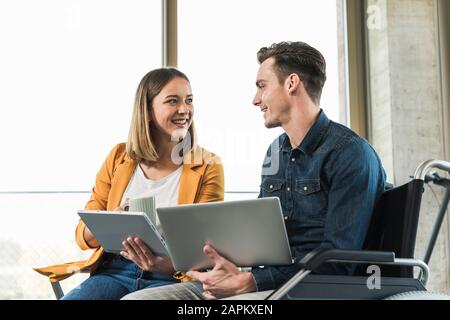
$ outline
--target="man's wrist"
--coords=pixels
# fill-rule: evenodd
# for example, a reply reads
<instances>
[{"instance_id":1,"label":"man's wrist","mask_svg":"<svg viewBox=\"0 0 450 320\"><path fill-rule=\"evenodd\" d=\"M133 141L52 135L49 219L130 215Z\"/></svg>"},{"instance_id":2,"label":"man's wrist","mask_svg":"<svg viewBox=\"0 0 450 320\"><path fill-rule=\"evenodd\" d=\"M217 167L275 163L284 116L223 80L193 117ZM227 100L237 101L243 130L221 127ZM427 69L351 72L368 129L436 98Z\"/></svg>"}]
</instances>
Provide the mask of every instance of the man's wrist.
<instances>
[{"instance_id":1,"label":"man's wrist","mask_svg":"<svg viewBox=\"0 0 450 320\"><path fill-rule=\"evenodd\" d=\"M255 292L257 288L256 285L253 275L251 272L242 272L239 276L239 281L242 285L240 287L237 291L239 291L235 294L242 294L246 293Z\"/></svg>"}]
</instances>

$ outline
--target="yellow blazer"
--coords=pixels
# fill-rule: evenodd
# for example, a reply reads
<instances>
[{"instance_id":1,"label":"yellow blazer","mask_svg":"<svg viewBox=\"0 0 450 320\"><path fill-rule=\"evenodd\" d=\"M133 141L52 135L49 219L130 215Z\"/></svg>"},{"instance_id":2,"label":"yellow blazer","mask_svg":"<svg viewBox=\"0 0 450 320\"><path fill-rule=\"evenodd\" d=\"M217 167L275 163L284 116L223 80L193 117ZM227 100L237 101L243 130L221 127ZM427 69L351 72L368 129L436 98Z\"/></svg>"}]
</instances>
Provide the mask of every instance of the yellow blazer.
<instances>
[{"instance_id":1,"label":"yellow blazer","mask_svg":"<svg viewBox=\"0 0 450 320\"><path fill-rule=\"evenodd\" d=\"M224 173L220 158L214 154L197 146L191 153L184 158L182 173L180 179L180 183L178 199L178 204L186 204L206 202L224 201ZM86 210L112 210L118 207L127 186L136 168L138 162L130 158L126 152L125 142L115 146L103 164L96 177L96 183L91 196L86 205ZM83 236L85 225L80 219L75 231L76 241L81 250L96 249L87 261L80 261L33 269L39 273L49 277L51 282L56 282L65 279L78 272L87 271L94 272L100 263L104 251L102 247L92 248L86 243Z\"/></svg>"}]
</instances>

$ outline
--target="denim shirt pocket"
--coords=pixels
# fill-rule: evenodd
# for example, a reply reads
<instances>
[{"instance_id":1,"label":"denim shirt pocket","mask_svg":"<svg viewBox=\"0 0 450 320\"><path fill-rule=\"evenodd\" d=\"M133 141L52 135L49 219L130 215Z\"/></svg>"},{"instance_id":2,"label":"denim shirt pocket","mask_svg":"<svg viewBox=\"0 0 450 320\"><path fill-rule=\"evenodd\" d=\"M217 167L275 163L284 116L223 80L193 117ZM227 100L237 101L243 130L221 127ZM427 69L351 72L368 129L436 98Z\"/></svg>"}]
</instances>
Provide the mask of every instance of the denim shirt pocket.
<instances>
[{"instance_id":1,"label":"denim shirt pocket","mask_svg":"<svg viewBox=\"0 0 450 320\"><path fill-rule=\"evenodd\" d=\"M326 201L325 196L321 188L320 179L297 179L295 182L295 205L303 217L315 218L320 219L324 217L326 205Z\"/></svg>"},{"instance_id":2,"label":"denim shirt pocket","mask_svg":"<svg viewBox=\"0 0 450 320\"><path fill-rule=\"evenodd\" d=\"M281 203L284 201L282 193L282 189L284 182L284 180L271 178L263 178L262 182L260 186L263 198L264 197L277 197L279 198Z\"/></svg>"}]
</instances>

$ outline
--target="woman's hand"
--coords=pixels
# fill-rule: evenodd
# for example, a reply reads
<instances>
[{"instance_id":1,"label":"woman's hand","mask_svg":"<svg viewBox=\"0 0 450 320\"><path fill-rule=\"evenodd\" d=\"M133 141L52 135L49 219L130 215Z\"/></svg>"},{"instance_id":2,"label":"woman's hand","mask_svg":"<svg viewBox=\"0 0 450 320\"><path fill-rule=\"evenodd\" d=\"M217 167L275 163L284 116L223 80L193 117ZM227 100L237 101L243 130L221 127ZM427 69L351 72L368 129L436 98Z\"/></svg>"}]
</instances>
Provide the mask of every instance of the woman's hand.
<instances>
[{"instance_id":1,"label":"woman's hand","mask_svg":"<svg viewBox=\"0 0 450 320\"><path fill-rule=\"evenodd\" d=\"M92 248L96 248L100 246L99 242L96 240L94 236L90 230L86 225L83 232L83 236L85 241L91 249Z\"/></svg>"},{"instance_id":2,"label":"woman's hand","mask_svg":"<svg viewBox=\"0 0 450 320\"><path fill-rule=\"evenodd\" d=\"M137 238L128 237L123 243L124 250L120 254L124 257L132 261L139 266L142 270L152 272L156 272L166 274L172 274L174 270L170 257L163 257L154 255L150 249L141 239Z\"/></svg>"},{"instance_id":3,"label":"woman's hand","mask_svg":"<svg viewBox=\"0 0 450 320\"><path fill-rule=\"evenodd\" d=\"M129 205L129 198L126 198L123 204L120 205L111 211L127 211L127 209L126 209Z\"/></svg>"}]
</instances>

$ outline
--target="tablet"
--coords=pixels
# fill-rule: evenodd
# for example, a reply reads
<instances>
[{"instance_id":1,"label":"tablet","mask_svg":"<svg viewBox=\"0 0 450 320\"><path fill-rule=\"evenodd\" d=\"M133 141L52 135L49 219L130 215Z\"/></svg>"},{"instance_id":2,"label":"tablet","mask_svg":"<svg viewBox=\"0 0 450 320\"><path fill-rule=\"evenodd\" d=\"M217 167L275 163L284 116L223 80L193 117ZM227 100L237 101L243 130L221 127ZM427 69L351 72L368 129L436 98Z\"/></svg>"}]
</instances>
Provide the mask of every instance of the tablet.
<instances>
[{"instance_id":1,"label":"tablet","mask_svg":"<svg viewBox=\"0 0 450 320\"><path fill-rule=\"evenodd\" d=\"M203 248L206 242L210 243L219 253L239 267L249 267L275 265L292 265L292 258L280 202L277 197L224 202L206 203L156 208L162 230L165 236L165 241L175 269L180 271L206 269L213 267L213 261L203 253Z\"/></svg>"},{"instance_id":2,"label":"tablet","mask_svg":"<svg viewBox=\"0 0 450 320\"><path fill-rule=\"evenodd\" d=\"M135 237L139 237L152 251L156 255L163 256L167 256L168 254L164 240L159 233L156 228L144 212L109 211L87 210L81 210L77 213L90 230L106 252L115 253L120 253L123 249L122 242L130 236Z\"/></svg>"}]
</instances>

